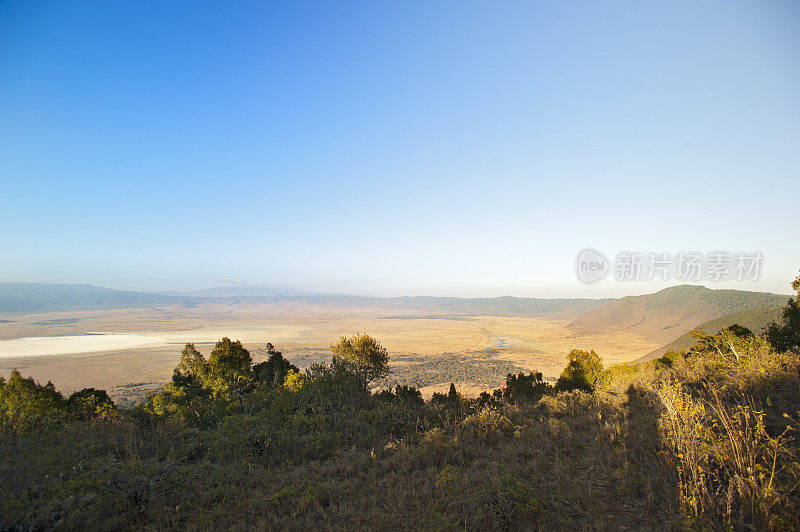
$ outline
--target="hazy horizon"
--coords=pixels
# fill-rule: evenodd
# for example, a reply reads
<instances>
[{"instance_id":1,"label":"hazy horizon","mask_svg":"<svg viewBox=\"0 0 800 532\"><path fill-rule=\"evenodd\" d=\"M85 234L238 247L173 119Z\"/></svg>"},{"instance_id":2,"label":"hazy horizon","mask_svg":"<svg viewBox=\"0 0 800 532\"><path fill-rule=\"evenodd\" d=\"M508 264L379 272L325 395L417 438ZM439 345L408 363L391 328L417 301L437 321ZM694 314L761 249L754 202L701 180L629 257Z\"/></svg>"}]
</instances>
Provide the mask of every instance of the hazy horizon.
<instances>
[{"instance_id":1,"label":"hazy horizon","mask_svg":"<svg viewBox=\"0 0 800 532\"><path fill-rule=\"evenodd\" d=\"M330 291L306 289L301 287L279 286L260 283L214 284L183 290L141 288L140 289L103 285L87 282L65 283L40 283L38 284L69 285L88 285L115 290L159 294L190 295L207 289L220 288L241 288L245 294L247 288L266 288L288 292L280 296L322 295L384 298L407 297L452 297L468 299L473 298L495 298L504 297L554 299L618 299L622 297L651 294L667 288L679 286L699 286L715 290L723 290L727 289L790 295L796 294L790 287L780 290L768 290L742 287L742 283L730 283L724 287L708 283L697 283L675 282L666 283L642 282L619 282L609 281L609 285L614 284L615 291L608 286L601 290L583 285L573 292L561 293L554 290L529 291L526 295L511 293L489 292L466 294L455 291L451 292L405 293L397 292L375 293ZM588 288L593 294L588 295L584 292ZM9 282L28 283L31 281L11 281Z\"/></svg>"}]
</instances>

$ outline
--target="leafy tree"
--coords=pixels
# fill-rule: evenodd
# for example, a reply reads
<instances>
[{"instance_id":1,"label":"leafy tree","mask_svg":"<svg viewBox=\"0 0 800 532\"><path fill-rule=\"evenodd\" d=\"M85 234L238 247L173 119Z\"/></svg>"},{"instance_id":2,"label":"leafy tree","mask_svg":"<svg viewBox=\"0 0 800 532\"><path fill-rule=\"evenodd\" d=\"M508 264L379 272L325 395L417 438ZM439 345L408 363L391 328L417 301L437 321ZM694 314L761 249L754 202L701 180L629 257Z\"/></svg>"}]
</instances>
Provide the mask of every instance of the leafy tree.
<instances>
[{"instance_id":1,"label":"leafy tree","mask_svg":"<svg viewBox=\"0 0 800 532\"><path fill-rule=\"evenodd\" d=\"M157 399L160 401L165 400L172 404L160 414L174 413L185 419L199 421L206 417L215 415L217 411L217 405L211 387L206 385L202 378L193 374L185 375L176 369L173 373L171 382L165 386L164 392L166 397Z\"/></svg>"},{"instance_id":2,"label":"leafy tree","mask_svg":"<svg viewBox=\"0 0 800 532\"><path fill-rule=\"evenodd\" d=\"M792 288L797 292L797 296L790 299L782 312L780 323L771 323L765 331L765 335L770 344L778 351L786 351L794 349L800 349L800 274L792 283Z\"/></svg>"},{"instance_id":3,"label":"leafy tree","mask_svg":"<svg viewBox=\"0 0 800 532\"><path fill-rule=\"evenodd\" d=\"M437 404L451 406L460 404L461 399L453 382L451 382L450 386L447 393L443 393L433 392L431 399L431 404Z\"/></svg>"},{"instance_id":4,"label":"leafy tree","mask_svg":"<svg viewBox=\"0 0 800 532\"><path fill-rule=\"evenodd\" d=\"M66 400L66 404L73 414L82 420L97 419L101 421L108 422L118 418L118 411L114 403L105 390L92 388L85 388L70 395Z\"/></svg>"},{"instance_id":5,"label":"leafy tree","mask_svg":"<svg viewBox=\"0 0 800 532\"><path fill-rule=\"evenodd\" d=\"M188 342L182 352L180 362L174 370L171 382L167 384L162 392L148 399L145 409L152 413L160 416L175 414L187 420L198 421L216 414L216 403L214 399L211 378L210 365L203 355L197 351L194 344Z\"/></svg>"},{"instance_id":6,"label":"leafy tree","mask_svg":"<svg viewBox=\"0 0 800 532\"><path fill-rule=\"evenodd\" d=\"M551 386L543 380L543 373L536 371L532 371L528 376L521 372L517 375L509 373L506 379L506 386L503 390L503 397L514 402L533 402L537 401L551 389Z\"/></svg>"},{"instance_id":7,"label":"leafy tree","mask_svg":"<svg viewBox=\"0 0 800 532\"><path fill-rule=\"evenodd\" d=\"M370 383L386 376L390 373L388 362L388 352L377 340L366 334L358 334L350 338L345 336L341 337L338 343L331 345L335 361L349 367L358 377L361 386L366 392Z\"/></svg>"},{"instance_id":8,"label":"leafy tree","mask_svg":"<svg viewBox=\"0 0 800 532\"><path fill-rule=\"evenodd\" d=\"M69 414L63 397L50 382L43 386L37 383L31 378L24 378L17 369L13 369L10 374L7 382L0 375L0 427L4 427L19 431L35 430L49 427L68 420Z\"/></svg>"},{"instance_id":9,"label":"leafy tree","mask_svg":"<svg viewBox=\"0 0 800 532\"><path fill-rule=\"evenodd\" d=\"M194 344L188 343L183 349L179 363L173 372L172 380L158 393L150 396L144 406L145 411L158 416L176 415L190 421L199 422L217 417L226 408L236 403L241 404L242 409L247 410L247 396L259 381L271 387L279 383L297 392L305 383L307 378L300 373L297 367L285 360L272 344L266 344L270 356L268 360L254 366L250 354L239 341L232 341L227 337L218 341L207 360L197 349Z\"/></svg>"},{"instance_id":10,"label":"leafy tree","mask_svg":"<svg viewBox=\"0 0 800 532\"><path fill-rule=\"evenodd\" d=\"M250 354L242 345L240 341L232 341L226 337L217 342L209 357L207 382L210 386L215 398L229 403L237 399L241 402L243 408L245 408L244 394L252 388L253 381L252 358Z\"/></svg>"},{"instance_id":11,"label":"leafy tree","mask_svg":"<svg viewBox=\"0 0 800 532\"><path fill-rule=\"evenodd\" d=\"M568 364L562 372L556 384L556 389L563 391L577 389L592 392L603 370L602 360L595 352L594 350L586 351L575 349L570 352L567 356Z\"/></svg>"},{"instance_id":12,"label":"leafy tree","mask_svg":"<svg viewBox=\"0 0 800 532\"><path fill-rule=\"evenodd\" d=\"M152 416L160 417L164 417L176 412L175 404L171 397L171 395L167 389L169 385L165 385L164 389L159 392L148 394L146 400L141 406L142 411Z\"/></svg>"},{"instance_id":13,"label":"leafy tree","mask_svg":"<svg viewBox=\"0 0 800 532\"><path fill-rule=\"evenodd\" d=\"M187 343L182 352L179 364L174 370L184 377L194 377L201 381L207 378L209 370L208 363L202 354L195 348L195 344L191 343Z\"/></svg>"},{"instance_id":14,"label":"leafy tree","mask_svg":"<svg viewBox=\"0 0 800 532\"><path fill-rule=\"evenodd\" d=\"M269 360L253 365L253 371L254 377L257 381L265 384L271 388L282 385L290 372L299 373L299 369L283 357L281 352L276 350L272 343L267 343L266 348L269 355Z\"/></svg>"}]
</instances>

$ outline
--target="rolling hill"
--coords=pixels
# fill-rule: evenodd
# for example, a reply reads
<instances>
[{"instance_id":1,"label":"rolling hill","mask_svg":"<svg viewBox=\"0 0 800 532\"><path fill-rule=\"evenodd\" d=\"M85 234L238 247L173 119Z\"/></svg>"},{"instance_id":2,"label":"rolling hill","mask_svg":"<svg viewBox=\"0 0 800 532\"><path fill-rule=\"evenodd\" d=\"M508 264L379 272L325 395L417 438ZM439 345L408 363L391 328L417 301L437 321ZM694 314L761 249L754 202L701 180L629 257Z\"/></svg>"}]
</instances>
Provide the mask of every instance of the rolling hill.
<instances>
[{"instance_id":1,"label":"rolling hill","mask_svg":"<svg viewBox=\"0 0 800 532\"><path fill-rule=\"evenodd\" d=\"M383 308L392 311L422 311L447 315L538 316L546 315L557 318L570 319L577 317L589 310L608 303L612 299L551 299L504 297L484 298L430 297L426 296L385 298L353 295L320 294L291 289L278 289L267 287L220 287L183 294L123 291L83 284L0 283L0 313L10 314L128 308L149 308L173 305L194 306L206 303L222 303L232 305L242 303L266 304L282 302L334 306L359 306Z\"/></svg>"},{"instance_id":2,"label":"rolling hill","mask_svg":"<svg viewBox=\"0 0 800 532\"><path fill-rule=\"evenodd\" d=\"M623 330L641 335L661 343L666 344L706 322L736 313L776 307L785 305L790 296L769 293L731 290L715 290L693 285L682 285L664 289L656 293L639 296L630 296L612 301L587 312L568 325L578 334L589 334L601 331Z\"/></svg>"}]
</instances>

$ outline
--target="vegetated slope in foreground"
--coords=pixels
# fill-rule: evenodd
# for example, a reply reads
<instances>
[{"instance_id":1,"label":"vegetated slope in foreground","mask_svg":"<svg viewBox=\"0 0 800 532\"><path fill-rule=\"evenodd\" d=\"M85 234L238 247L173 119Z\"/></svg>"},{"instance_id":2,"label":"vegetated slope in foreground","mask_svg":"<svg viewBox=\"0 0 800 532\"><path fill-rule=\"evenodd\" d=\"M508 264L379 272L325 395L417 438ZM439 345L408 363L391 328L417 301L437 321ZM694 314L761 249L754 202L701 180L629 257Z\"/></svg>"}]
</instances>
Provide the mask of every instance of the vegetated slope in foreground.
<instances>
[{"instance_id":1,"label":"vegetated slope in foreground","mask_svg":"<svg viewBox=\"0 0 800 532\"><path fill-rule=\"evenodd\" d=\"M746 327L756 334L761 334L769 324L779 319L784 306L767 307L745 311L713 319L699 325L694 329L713 334L722 329L735 324ZM669 351L682 351L692 346L696 341L690 332L684 334L662 347L651 352L634 362L645 362L662 356Z\"/></svg>"},{"instance_id":2,"label":"vegetated slope in foreground","mask_svg":"<svg viewBox=\"0 0 800 532\"><path fill-rule=\"evenodd\" d=\"M704 322L730 314L751 310L785 305L790 296L767 293L732 290L715 290L693 285L682 285L664 289L656 293L639 296L629 296L613 301L589 311L568 325L579 334L588 334L600 331L626 330L665 344L688 332Z\"/></svg>"},{"instance_id":3,"label":"vegetated slope in foreground","mask_svg":"<svg viewBox=\"0 0 800 532\"><path fill-rule=\"evenodd\" d=\"M795 427L800 428L800 353L775 351L763 338L721 332L689 351L642 364L614 366L604 371L596 354L576 350L555 388L542 381L541 374L509 375L505 387L475 399L462 398L455 388L424 403L415 389L401 386L393 392L369 393L352 366L333 363L303 375L269 346L270 360L251 367L240 343L222 339L207 360L188 345L170 385L141 408L118 412L102 391L85 390L64 402L51 387L38 387L14 374L0 391L0 468L0 528L147 528L170 529L219 528L522 529L717 528L795 530L800 526L800 500L792 493L800 478ZM242 387L248 377L261 384L246 393Z\"/></svg>"}]
</instances>

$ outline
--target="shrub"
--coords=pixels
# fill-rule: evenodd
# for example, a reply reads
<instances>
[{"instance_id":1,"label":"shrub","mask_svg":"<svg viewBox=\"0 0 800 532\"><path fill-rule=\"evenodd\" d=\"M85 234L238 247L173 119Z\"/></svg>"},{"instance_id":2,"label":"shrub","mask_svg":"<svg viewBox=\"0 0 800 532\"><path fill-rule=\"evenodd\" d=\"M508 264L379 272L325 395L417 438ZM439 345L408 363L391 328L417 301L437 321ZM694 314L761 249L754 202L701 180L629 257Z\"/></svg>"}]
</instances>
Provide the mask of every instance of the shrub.
<instances>
[{"instance_id":1,"label":"shrub","mask_svg":"<svg viewBox=\"0 0 800 532\"><path fill-rule=\"evenodd\" d=\"M398 400L411 406L421 407L424 403L421 393L418 389L412 386L404 385L397 385L395 389L395 394Z\"/></svg>"},{"instance_id":2,"label":"shrub","mask_svg":"<svg viewBox=\"0 0 800 532\"><path fill-rule=\"evenodd\" d=\"M563 371L556 384L556 389L562 391L572 390L576 389L588 392L592 392L603 370L602 361L600 357L593 350L589 352L575 349L571 351L567 356L568 363L566 367Z\"/></svg>"},{"instance_id":3,"label":"shrub","mask_svg":"<svg viewBox=\"0 0 800 532\"><path fill-rule=\"evenodd\" d=\"M412 386L404 385L396 385L394 393L393 393L391 388L383 390L374 395L375 400L382 403L391 402L398 402L410 407L420 407L424 405L424 401L419 390Z\"/></svg>"},{"instance_id":4,"label":"shrub","mask_svg":"<svg viewBox=\"0 0 800 532\"><path fill-rule=\"evenodd\" d=\"M105 390L99 390L92 388L85 388L70 395L65 403L75 416L82 420L96 419L104 422L108 422L118 418L119 414L115 405Z\"/></svg>"},{"instance_id":5,"label":"shrub","mask_svg":"<svg viewBox=\"0 0 800 532\"><path fill-rule=\"evenodd\" d=\"M685 360L683 353L670 350L665 353L662 357L657 358L654 362L654 369L672 368L682 364Z\"/></svg>"},{"instance_id":6,"label":"shrub","mask_svg":"<svg viewBox=\"0 0 800 532\"><path fill-rule=\"evenodd\" d=\"M299 373L299 369L284 358L281 352L276 350L271 342L266 344L269 360L256 364L252 367L254 378L259 382L270 388L282 385L287 377L292 372Z\"/></svg>"},{"instance_id":7,"label":"shrub","mask_svg":"<svg viewBox=\"0 0 800 532\"><path fill-rule=\"evenodd\" d=\"M701 330L695 330L690 333L697 341L689 350L689 355L702 355L710 353L714 353L722 358L728 358L734 361L738 362L740 358L740 354L751 350L756 339L748 329L735 324L727 328L723 328L713 335Z\"/></svg>"},{"instance_id":8,"label":"shrub","mask_svg":"<svg viewBox=\"0 0 800 532\"><path fill-rule=\"evenodd\" d=\"M24 378L17 369L13 369L7 382L0 375L0 428L15 431L27 431L50 428L63 422L70 418L66 403L61 393L57 392L51 382L43 386L37 383L31 378Z\"/></svg>"},{"instance_id":9,"label":"shrub","mask_svg":"<svg viewBox=\"0 0 800 532\"><path fill-rule=\"evenodd\" d=\"M499 408L491 406L487 406L482 408L477 412L466 417L460 424L460 434L467 437L489 443L495 443L501 439L514 434L514 427L508 418L501 412Z\"/></svg>"},{"instance_id":10,"label":"shrub","mask_svg":"<svg viewBox=\"0 0 800 532\"><path fill-rule=\"evenodd\" d=\"M295 369L290 369L283 380L283 386L288 390L294 392L298 391L306 384L307 380L306 376L305 376Z\"/></svg>"},{"instance_id":11,"label":"shrub","mask_svg":"<svg viewBox=\"0 0 800 532\"><path fill-rule=\"evenodd\" d=\"M433 392L430 402L433 405L447 405L449 402L449 398L447 394L437 392Z\"/></svg>"},{"instance_id":12,"label":"shrub","mask_svg":"<svg viewBox=\"0 0 800 532\"><path fill-rule=\"evenodd\" d=\"M314 411L324 411L328 412L350 410L365 405L370 396L369 391L363 388L363 381L361 376L352 370L352 366L335 358L330 365L318 364L313 365L307 372L305 376L306 383L298 392L298 401Z\"/></svg>"},{"instance_id":13,"label":"shrub","mask_svg":"<svg viewBox=\"0 0 800 532\"><path fill-rule=\"evenodd\" d=\"M597 401L594 395L589 394L580 390L572 390L564 392L560 392L553 396L543 396L536 405L536 410L541 414L554 417L564 417L569 416L573 417L579 414L588 412L597 407Z\"/></svg>"},{"instance_id":14,"label":"shrub","mask_svg":"<svg viewBox=\"0 0 800 532\"><path fill-rule=\"evenodd\" d=\"M800 349L800 275L792 282L792 288L797 291L797 296L790 299L786 306L783 310L780 323L773 323L768 326L765 335L769 342L779 351L786 351L792 349Z\"/></svg>"},{"instance_id":15,"label":"shrub","mask_svg":"<svg viewBox=\"0 0 800 532\"><path fill-rule=\"evenodd\" d=\"M503 397L513 402L529 402L534 403L551 390L551 386L543 380L542 372L532 371L528 376L521 372L517 375L513 374L508 374L506 380L506 385L502 392Z\"/></svg>"}]
</instances>

